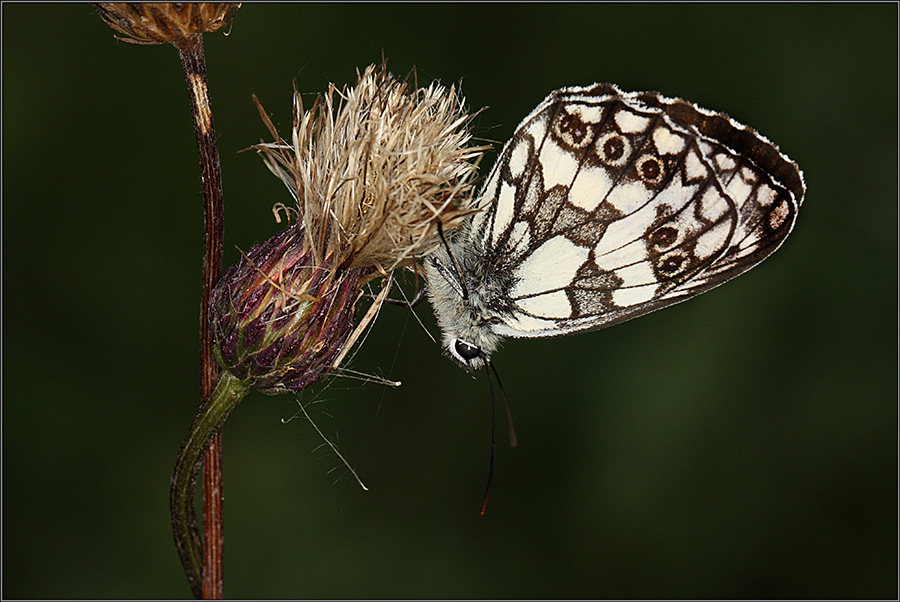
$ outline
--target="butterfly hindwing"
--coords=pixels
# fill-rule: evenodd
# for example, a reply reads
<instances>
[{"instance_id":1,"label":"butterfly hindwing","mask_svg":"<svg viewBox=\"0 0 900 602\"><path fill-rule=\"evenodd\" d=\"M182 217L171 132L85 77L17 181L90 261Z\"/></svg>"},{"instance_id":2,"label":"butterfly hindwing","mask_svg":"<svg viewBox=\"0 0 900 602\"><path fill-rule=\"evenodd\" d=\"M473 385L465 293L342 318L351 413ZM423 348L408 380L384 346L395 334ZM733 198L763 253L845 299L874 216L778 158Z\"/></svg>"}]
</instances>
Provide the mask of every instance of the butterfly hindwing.
<instances>
[{"instance_id":1,"label":"butterfly hindwing","mask_svg":"<svg viewBox=\"0 0 900 602\"><path fill-rule=\"evenodd\" d=\"M494 329L499 335L525 337L557 336L611 325L699 294L753 267L776 249L791 230L804 191L801 173L770 141L727 117L651 93L625 94L609 84L567 89L552 93L520 125L503 150L482 192L483 211L474 217L468 233L473 258L488 268L506 288L505 294L492 296L506 307L494 308L505 317Z\"/></svg>"}]
</instances>

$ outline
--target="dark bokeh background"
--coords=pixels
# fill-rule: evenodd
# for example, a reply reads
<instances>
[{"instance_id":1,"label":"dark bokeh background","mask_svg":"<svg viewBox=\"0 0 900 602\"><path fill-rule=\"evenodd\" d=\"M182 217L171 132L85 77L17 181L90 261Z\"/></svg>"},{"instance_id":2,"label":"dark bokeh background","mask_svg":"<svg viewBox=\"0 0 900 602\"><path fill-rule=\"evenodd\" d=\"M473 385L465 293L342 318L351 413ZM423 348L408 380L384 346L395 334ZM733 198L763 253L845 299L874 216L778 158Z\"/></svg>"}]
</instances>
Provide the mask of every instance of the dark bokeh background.
<instances>
[{"instance_id":1,"label":"dark bokeh background","mask_svg":"<svg viewBox=\"0 0 900 602\"><path fill-rule=\"evenodd\" d=\"M499 445L494 495L487 517L478 516L489 450L489 396L484 374L475 382L445 358L403 307L386 307L351 367L403 381L399 389L334 380L311 415L360 473L371 491L361 491L304 418L281 424L297 411L296 399L251 394L225 425L226 594L233 597L854 598L897 597L897 5L340 5L244 6L228 35L207 35L206 49L226 198L226 260L278 230L269 208L290 197L254 154L236 152L266 135L250 97L256 92L283 131L290 126L291 79L310 94L355 80L355 70L387 56L395 74L417 66L419 81L460 82L472 108L489 107L477 120L477 135L502 143L522 118L553 88L611 80L627 90L654 89L726 112L766 134L803 167L810 190L794 233L778 253L754 271L698 299L598 333L545 341L511 341L495 357L513 406L521 447ZM171 46L140 47L118 42L88 5L3 5L3 597L164 598L190 595L171 540L167 501L170 469L198 402L198 306L202 233L201 190L186 92L176 53ZM434 321L425 304L417 312L432 333Z\"/></svg>"}]
</instances>

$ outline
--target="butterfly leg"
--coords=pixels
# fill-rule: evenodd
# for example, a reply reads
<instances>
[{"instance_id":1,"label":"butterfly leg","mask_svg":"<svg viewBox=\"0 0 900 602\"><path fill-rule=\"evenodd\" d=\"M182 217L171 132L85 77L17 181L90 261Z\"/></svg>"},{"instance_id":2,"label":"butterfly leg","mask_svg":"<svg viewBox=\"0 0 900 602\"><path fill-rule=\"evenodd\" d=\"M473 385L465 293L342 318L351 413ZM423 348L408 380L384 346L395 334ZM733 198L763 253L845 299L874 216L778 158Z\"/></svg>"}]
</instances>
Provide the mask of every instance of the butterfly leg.
<instances>
[{"instance_id":1,"label":"butterfly leg","mask_svg":"<svg viewBox=\"0 0 900 602\"><path fill-rule=\"evenodd\" d=\"M405 298L405 294L401 291L404 295L404 299L393 299L389 297L385 298L383 302L393 305L405 306L410 308L414 308L420 304L426 297L427 293L427 287L424 280L419 277L422 273L422 267L418 264L414 263L406 268L412 272L415 277L415 282L418 286L415 294L412 299ZM378 296L370 293L364 293L363 298L374 299ZM394 281L393 276L390 280Z\"/></svg>"},{"instance_id":2,"label":"butterfly leg","mask_svg":"<svg viewBox=\"0 0 900 602\"><path fill-rule=\"evenodd\" d=\"M412 300L385 298L384 303L412 308L416 307L426 298L427 292L427 286L422 286L417 291ZM363 296L364 298L375 299L376 295L366 293Z\"/></svg>"}]
</instances>

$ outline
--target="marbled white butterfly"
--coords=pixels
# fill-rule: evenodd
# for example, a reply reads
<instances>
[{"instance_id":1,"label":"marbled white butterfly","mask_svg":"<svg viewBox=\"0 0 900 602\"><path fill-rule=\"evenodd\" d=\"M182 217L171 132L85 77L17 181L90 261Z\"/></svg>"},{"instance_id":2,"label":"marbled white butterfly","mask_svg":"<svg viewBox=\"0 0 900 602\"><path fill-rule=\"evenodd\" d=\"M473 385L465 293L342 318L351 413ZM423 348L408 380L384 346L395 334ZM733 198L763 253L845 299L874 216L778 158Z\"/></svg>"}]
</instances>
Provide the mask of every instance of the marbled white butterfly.
<instances>
[{"instance_id":1,"label":"marbled white butterfly","mask_svg":"<svg viewBox=\"0 0 900 602\"><path fill-rule=\"evenodd\" d=\"M691 298L747 271L776 250L792 230L806 187L799 167L763 136L723 114L708 111L684 100L666 98L654 92L625 93L609 83L555 90L521 123L503 149L481 192L479 208L460 232L424 260L429 297L442 330L445 352L470 372L487 362L503 337L552 337L600 329Z\"/></svg>"}]
</instances>

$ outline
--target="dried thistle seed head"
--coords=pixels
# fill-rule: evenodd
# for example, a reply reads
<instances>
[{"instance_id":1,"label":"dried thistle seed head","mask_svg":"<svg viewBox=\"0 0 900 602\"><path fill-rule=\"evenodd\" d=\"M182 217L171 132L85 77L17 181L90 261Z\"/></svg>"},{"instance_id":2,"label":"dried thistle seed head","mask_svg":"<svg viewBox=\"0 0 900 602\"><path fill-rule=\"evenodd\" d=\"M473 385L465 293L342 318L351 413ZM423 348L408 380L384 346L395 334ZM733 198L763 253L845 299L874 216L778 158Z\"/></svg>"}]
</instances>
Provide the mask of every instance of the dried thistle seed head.
<instances>
[{"instance_id":1,"label":"dried thistle seed head","mask_svg":"<svg viewBox=\"0 0 900 602\"><path fill-rule=\"evenodd\" d=\"M220 365L238 379L252 384L266 394L301 390L324 375L341 352L354 326L354 310L360 287L361 269L335 271L333 254L319 263L314 259L300 225L295 223L263 243L257 245L227 270L214 289L211 298L211 325L214 353Z\"/></svg>"},{"instance_id":2,"label":"dried thistle seed head","mask_svg":"<svg viewBox=\"0 0 900 602\"><path fill-rule=\"evenodd\" d=\"M236 9L240 7L241 3L91 3L99 15L110 27L126 36L117 39L136 44L155 44L168 43L183 44L205 32L216 32L230 22Z\"/></svg>"},{"instance_id":3,"label":"dried thistle seed head","mask_svg":"<svg viewBox=\"0 0 900 602\"><path fill-rule=\"evenodd\" d=\"M398 81L382 66L366 68L354 87L339 90L332 85L326 95L317 99L310 111L304 111L302 100L295 86L293 128L290 142L281 139L257 100L264 121L276 141L253 146L261 153L269 169L284 181L297 201L298 214L316 259L334 255L337 266L356 267L390 271L407 260L429 253L438 244L437 223L447 230L456 228L473 210L475 163L487 146L471 147L470 118L455 87L446 88L434 82L426 88L411 89L407 83Z\"/></svg>"},{"instance_id":4,"label":"dried thistle seed head","mask_svg":"<svg viewBox=\"0 0 900 602\"><path fill-rule=\"evenodd\" d=\"M334 87L306 113L295 89L292 141L282 140L260 106L262 117L276 141L255 146L271 169L287 184L297 201L298 220L281 233L254 247L221 278L211 297L211 327L215 354L220 365L237 378L269 393L300 390L318 379L334 365L354 338L354 311L362 283L432 249L437 243L438 222L447 230L457 227L472 210L473 180L477 166L471 163L485 148L468 147L471 136L466 129L470 119L454 89L435 85L415 90L389 76L383 68L368 67L353 88L339 91Z\"/></svg>"}]
</instances>

